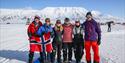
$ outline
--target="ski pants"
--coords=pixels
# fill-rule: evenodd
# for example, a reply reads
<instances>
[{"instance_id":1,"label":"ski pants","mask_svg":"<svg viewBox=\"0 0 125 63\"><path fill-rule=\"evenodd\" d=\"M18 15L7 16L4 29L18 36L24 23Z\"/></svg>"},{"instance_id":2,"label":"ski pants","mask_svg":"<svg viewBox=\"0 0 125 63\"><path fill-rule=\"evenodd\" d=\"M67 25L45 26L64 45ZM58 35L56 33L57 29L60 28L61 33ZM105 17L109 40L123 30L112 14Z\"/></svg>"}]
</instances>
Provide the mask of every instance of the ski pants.
<instances>
[{"instance_id":1,"label":"ski pants","mask_svg":"<svg viewBox=\"0 0 125 63\"><path fill-rule=\"evenodd\" d=\"M111 32L111 26L108 26L108 32Z\"/></svg>"},{"instance_id":2,"label":"ski pants","mask_svg":"<svg viewBox=\"0 0 125 63\"><path fill-rule=\"evenodd\" d=\"M44 46L42 47L43 49L43 56L44 62L48 61L46 62L52 62L52 49L53 51L52 43L49 43L41 46Z\"/></svg>"},{"instance_id":3,"label":"ski pants","mask_svg":"<svg viewBox=\"0 0 125 63\"><path fill-rule=\"evenodd\" d=\"M58 44L53 42L53 61L55 61L55 57L57 52L57 62L60 63L61 61L61 53L62 47L62 43Z\"/></svg>"},{"instance_id":4,"label":"ski pants","mask_svg":"<svg viewBox=\"0 0 125 63\"><path fill-rule=\"evenodd\" d=\"M69 61L72 60L72 42L70 43L64 43L64 41L62 46L63 50L63 61L66 61L67 60L67 56Z\"/></svg>"},{"instance_id":5,"label":"ski pants","mask_svg":"<svg viewBox=\"0 0 125 63\"><path fill-rule=\"evenodd\" d=\"M81 62L82 57L84 53L84 42L78 42L74 43L74 47L73 45L75 57L76 61L76 63Z\"/></svg>"},{"instance_id":6,"label":"ski pants","mask_svg":"<svg viewBox=\"0 0 125 63\"><path fill-rule=\"evenodd\" d=\"M94 58L94 62L95 61L98 63L99 63L100 59L99 54L99 48L97 42L98 41L85 41L85 45L86 57L86 61L91 61L91 57L90 48L92 47L94 53L94 57L93 55Z\"/></svg>"}]
</instances>

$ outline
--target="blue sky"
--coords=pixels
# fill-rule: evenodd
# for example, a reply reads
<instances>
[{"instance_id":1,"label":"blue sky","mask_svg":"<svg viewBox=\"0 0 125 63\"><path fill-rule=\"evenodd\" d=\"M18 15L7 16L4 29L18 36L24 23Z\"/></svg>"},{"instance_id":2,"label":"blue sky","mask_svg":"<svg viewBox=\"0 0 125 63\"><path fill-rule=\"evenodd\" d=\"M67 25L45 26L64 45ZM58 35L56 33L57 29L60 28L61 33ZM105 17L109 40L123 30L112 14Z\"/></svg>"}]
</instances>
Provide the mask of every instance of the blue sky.
<instances>
[{"instance_id":1,"label":"blue sky","mask_svg":"<svg viewBox=\"0 0 125 63\"><path fill-rule=\"evenodd\" d=\"M23 8L30 7L34 9L41 9L47 7L83 7L87 9L88 10L97 10L105 14L109 14L120 17L125 17L125 6L124 8L125 4L125 0L0 0L0 8L7 8L11 9L16 8L14 9Z\"/></svg>"}]
</instances>

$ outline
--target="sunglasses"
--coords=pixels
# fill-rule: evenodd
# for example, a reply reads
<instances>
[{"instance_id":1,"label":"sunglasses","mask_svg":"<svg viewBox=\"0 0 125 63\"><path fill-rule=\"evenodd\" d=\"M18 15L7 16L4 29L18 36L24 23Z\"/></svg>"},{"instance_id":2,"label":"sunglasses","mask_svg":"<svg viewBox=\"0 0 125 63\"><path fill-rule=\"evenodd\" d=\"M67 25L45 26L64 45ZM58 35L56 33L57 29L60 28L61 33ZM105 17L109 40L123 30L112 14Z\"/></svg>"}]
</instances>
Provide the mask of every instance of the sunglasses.
<instances>
[{"instance_id":1,"label":"sunglasses","mask_svg":"<svg viewBox=\"0 0 125 63\"><path fill-rule=\"evenodd\" d=\"M61 22L57 22L57 24L61 24Z\"/></svg>"},{"instance_id":2,"label":"sunglasses","mask_svg":"<svg viewBox=\"0 0 125 63\"><path fill-rule=\"evenodd\" d=\"M74 23L78 23L80 22L76 22Z\"/></svg>"},{"instance_id":3,"label":"sunglasses","mask_svg":"<svg viewBox=\"0 0 125 63\"><path fill-rule=\"evenodd\" d=\"M50 22L50 20L45 21L48 22Z\"/></svg>"}]
</instances>

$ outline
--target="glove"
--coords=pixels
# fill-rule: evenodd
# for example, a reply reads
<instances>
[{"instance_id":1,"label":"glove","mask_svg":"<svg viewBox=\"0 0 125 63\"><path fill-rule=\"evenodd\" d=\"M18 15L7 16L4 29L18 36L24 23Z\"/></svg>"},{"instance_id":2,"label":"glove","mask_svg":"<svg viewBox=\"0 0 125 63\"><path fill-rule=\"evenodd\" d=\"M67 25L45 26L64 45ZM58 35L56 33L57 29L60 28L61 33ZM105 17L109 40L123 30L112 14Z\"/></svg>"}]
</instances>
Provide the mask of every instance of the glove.
<instances>
[{"instance_id":1,"label":"glove","mask_svg":"<svg viewBox=\"0 0 125 63\"><path fill-rule=\"evenodd\" d=\"M101 38L98 38L97 44L100 45L101 43Z\"/></svg>"}]
</instances>

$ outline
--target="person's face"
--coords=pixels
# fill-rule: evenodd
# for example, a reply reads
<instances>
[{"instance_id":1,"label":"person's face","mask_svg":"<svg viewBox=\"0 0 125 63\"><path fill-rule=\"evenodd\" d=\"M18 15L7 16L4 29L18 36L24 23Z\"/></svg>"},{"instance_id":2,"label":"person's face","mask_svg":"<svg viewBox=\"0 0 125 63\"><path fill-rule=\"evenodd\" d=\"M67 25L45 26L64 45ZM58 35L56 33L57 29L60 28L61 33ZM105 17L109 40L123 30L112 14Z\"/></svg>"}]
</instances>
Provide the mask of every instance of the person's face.
<instances>
[{"instance_id":1,"label":"person's face","mask_svg":"<svg viewBox=\"0 0 125 63\"><path fill-rule=\"evenodd\" d=\"M40 20L39 19L35 19L35 22L38 23L39 23Z\"/></svg>"},{"instance_id":2,"label":"person's face","mask_svg":"<svg viewBox=\"0 0 125 63\"><path fill-rule=\"evenodd\" d=\"M65 24L68 24L66 25L70 24L70 21L66 21L65 19Z\"/></svg>"},{"instance_id":3,"label":"person's face","mask_svg":"<svg viewBox=\"0 0 125 63\"><path fill-rule=\"evenodd\" d=\"M49 25L50 25L50 20L46 20L46 24Z\"/></svg>"},{"instance_id":4,"label":"person's face","mask_svg":"<svg viewBox=\"0 0 125 63\"><path fill-rule=\"evenodd\" d=\"M57 22L57 26L61 26L61 23L59 22Z\"/></svg>"},{"instance_id":5,"label":"person's face","mask_svg":"<svg viewBox=\"0 0 125 63\"><path fill-rule=\"evenodd\" d=\"M81 24L78 22L76 22L75 25L78 26Z\"/></svg>"},{"instance_id":6,"label":"person's face","mask_svg":"<svg viewBox=\"0 0 125 63\"><path fill-rule=\"evenodd\" d=\"M91 15L87 15L86 17L89 22L92 18L92 16Z\"/></svg>"}]
</instances>

